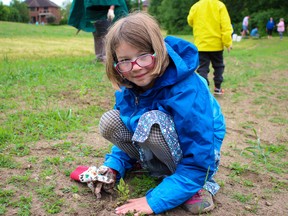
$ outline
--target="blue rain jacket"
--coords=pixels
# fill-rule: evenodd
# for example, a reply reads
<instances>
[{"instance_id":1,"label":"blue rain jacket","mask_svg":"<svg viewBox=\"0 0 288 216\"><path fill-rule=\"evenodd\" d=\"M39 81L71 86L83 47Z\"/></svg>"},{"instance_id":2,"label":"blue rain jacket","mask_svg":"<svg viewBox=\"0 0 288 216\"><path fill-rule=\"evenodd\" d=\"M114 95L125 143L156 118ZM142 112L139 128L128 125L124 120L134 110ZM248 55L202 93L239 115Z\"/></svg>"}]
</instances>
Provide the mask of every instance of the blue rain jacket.
<instances>
[{"instance_id":1,"label":"blue rain jacket","mask_svg":"<svg viewBox=\"0 0 288 216\"><path fill-rule=\"evenodd\" d=\"M216 170L214 151L220 149L225 133L225 122L219 105L215 99L211 94L205 80L196 73L195 71L198 66L198 52L196 47L187 41L171 36L165 38L167 50L170 57L170 63L164 74L157 79L153 87L140 95L136 94L133 89L123 88L115 93L116 99L115 109L120 110L121 118L129 130L133 133L142 114L151 110L159 110L169 114L173 117L176 129L183 154L183 157L177 166L175 173L165 178L157 187L150 190L146 193L146 198L151 209L157 214L176 207L190 198L197 192L202 189L205 182ZM131 168L134 161L117 147L113 145L111 154L106 155L104 165L112 168L118 171L120 176L124 177L126 170Z\"/></svg>"}]
</instances>

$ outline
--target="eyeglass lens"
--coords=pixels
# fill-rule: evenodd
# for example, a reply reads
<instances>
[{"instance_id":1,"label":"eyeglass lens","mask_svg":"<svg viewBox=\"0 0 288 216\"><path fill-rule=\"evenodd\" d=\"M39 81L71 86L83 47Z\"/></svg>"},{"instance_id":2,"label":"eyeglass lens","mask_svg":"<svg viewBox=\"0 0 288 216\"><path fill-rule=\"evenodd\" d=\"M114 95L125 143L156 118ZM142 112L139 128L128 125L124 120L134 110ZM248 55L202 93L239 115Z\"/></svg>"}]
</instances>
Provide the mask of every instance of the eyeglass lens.
<instances>
[{"instance_id":1,"label":"eyeglass lens","mask_svg":"<svg viewBox=\"0 0 288 216\"><path fill-rule=\"evenodd\" d=\"M147 55L140 56L134 61L127 61L119 62L117 65L118 70L121 72L128 72L132 70L134 64L136 64L141 67L145 67L151 65L153 61L153 56L150 54L145 54Z\"/></svg>"}]
</instances>

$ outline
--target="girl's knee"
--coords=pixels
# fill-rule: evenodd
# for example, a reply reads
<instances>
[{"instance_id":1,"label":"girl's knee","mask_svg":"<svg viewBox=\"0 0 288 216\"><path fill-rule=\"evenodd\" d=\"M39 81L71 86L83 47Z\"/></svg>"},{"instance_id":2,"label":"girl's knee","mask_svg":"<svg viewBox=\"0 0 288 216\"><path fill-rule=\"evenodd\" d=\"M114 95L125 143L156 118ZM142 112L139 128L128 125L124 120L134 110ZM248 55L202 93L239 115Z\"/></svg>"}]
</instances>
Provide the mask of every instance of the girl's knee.
<instances>
[{"instance_id":1,"label":"girl's knee","mask_svg":"<svg viewBox=\"0 0 288 216\"><path fill-rule=\"evenodd\" d=\"M101 118L100 117L99 127L101 135L105 137L106 134L110 132L115 130L119 125L119 124L121 121L120 117L119 112L118 110L111 110L103 114Z\"/></svg>"}]
</instances>

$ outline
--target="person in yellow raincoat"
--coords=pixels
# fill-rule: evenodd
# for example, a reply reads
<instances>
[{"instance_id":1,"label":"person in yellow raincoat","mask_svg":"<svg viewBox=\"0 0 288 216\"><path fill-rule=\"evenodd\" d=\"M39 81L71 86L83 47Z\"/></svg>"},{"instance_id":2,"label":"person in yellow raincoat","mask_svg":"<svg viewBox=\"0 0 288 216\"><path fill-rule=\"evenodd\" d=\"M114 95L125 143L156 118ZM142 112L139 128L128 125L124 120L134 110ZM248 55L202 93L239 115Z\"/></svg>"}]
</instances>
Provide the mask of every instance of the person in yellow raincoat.
<instances>
[{"instance_id":1,"label":"person in yellow raincoat","mask_svg":"<svg viewBox=\"0 0 288 216\"><path fill-rule=\"evenodd\" d=\"M188 23L193 29L194 42L199 52L199 66L197 71L201 76L205 78L209 85L208 75L209 71L210 61L214 70L214 94L220 95L224 93L223 89L221 87L223 80L223 74L225 66L223 56L224 47L226 47L229 52L232 47L232 39L231 35L233 31L229 14L225 5L225 4L218 0L198 0L190 9L187 19Z\"/></svg>"}]
</instances>

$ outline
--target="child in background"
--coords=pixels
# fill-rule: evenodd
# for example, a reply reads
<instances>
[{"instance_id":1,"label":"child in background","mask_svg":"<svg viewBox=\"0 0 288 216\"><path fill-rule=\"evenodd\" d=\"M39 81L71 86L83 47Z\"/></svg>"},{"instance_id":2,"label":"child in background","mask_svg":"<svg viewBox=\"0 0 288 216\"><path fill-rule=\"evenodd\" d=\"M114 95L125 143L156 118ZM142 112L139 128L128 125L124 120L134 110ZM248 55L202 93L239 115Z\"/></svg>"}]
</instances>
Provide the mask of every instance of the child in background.
<instances>
[{"instance_id":1,"label":"child in background","mask_svg":"<svg viewBox=\"0 0 288 216\"><path fill-rule=\"evenodd\" d=\"M260 37L258 30L258 29L257 25L256 27L252 29L250 35L252 38L256 38L259 39Z\"/></svg>"},{"instance_id":2,"label":"child in background","mask_svg":"<svg viewBox=\"0 0 288 216\"><path fill-rule=\"evenodd\" d=\"M219 105L210 92L206 81L194 71L198 66L198 51L194 45L184 40L170 36L163 39L159 25L153 17L145 13L137 12L119 20L111 27L106 37L106 72L111 83L117 90L115 94L116 102L114 109L107 112L101 117L99 124L101 135L114 144L110 154L106 155L104 163L101 167L101 175L111 179L111 173L115 173L113 181L99 182L98 190L108 188L125 175L135 164L140 163L142 167L148 170L152 176L158 177L163 180L158 186L149 190L144 197L130 200L125 204L116 208L116 214L123 215L131 211L136 215L141 213L148 214L158 214L181 205L187 210L195 214L211 211L214 207L212 196L219 190L219 186L213 178L218 168L220 156L220 150L225 133L225 122Z\"/></svg>"},{"instance_id":3,"label":"child in background","mask_svg":"<svg viewBox=\"0 0 288 216\"><path fill-rule=\"evenodd\" d=\"M280 20L278 24L277 25L277 30L279 34L281 41L283 38L283 34L285 30L285 27L284 18L280 18Z\"/></svg>"}]
</instances>

